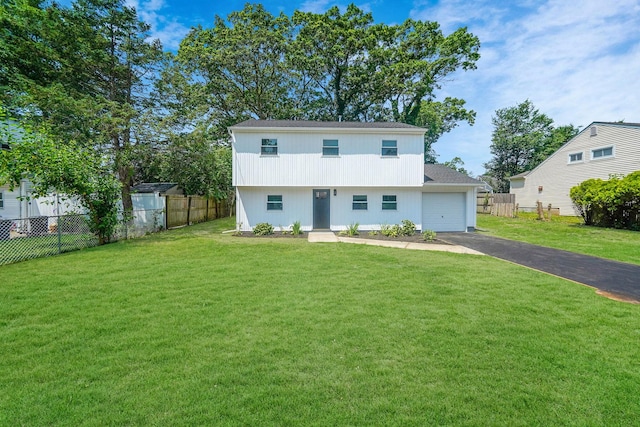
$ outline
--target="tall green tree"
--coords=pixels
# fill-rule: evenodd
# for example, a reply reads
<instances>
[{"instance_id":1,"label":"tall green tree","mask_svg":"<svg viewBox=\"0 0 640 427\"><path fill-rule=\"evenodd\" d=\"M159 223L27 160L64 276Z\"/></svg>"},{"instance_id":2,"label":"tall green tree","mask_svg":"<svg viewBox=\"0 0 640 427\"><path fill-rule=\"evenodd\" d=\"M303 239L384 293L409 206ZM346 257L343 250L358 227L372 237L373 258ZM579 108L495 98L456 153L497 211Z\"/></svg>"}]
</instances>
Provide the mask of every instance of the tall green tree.
<instances>
[{"instance_id":1,"label":"tall green tree","mask_svg":"<svg viewBox=\"0 0 640 427\"><path fill-rule=\"evenodd\" d=\"M491 121L494 127L490 149L493 157L485 166L488 175L494 179L494 190L498 192L508 192L510 177L533 169L548 156L577 133L577 129L570 125L558 128L554 128L552 119L538 110L529 99L515 106L497 110Z\"/></svg>"},{"instance_id":2,"label":"tall green tree","mask_svg":"<svg viewBox=\"0 0 640 427\"><path fill-rule=\"evenodd\" d=\"M307 112L307 116L312 119L329 120L372 120L368 115L370 109L381 99L372 97L375 74L379 72L378 59L368 54L375 48L383 30L383 26L373 24L372 13L366 13L351 3L343 14L336 5L323 14L295 11L292 20L297 29L297 34L289 53L289 62L294 70L307 77L306 90L312 110Z\"/></svg>"},{"instance_id":3,"label":"tall green tree","mask_svg":"<svg viewBox=\"0 0 640 427\"><path fill-rule=\"evenodd\" d=\"M476 111L464 109L465 101L461 99L446 97L443 101L437 101L427 100L423 101L417 116L413 124L427 129L424 139L425 141L425 163L437 163L437 155L433 146L443 134L447 133L457 126L459 122L465 121L471 125L475 123Z\"/></svg>"},{"instance_id":4,"label":"tall green tree","mask_svg":"<svg viewBox=\"0 0 640 427\"><path fill-rule=\"evenodd\" d=\"M207 29L200 27L193 29L181 43L173 69L165 76L173 78L174 89L187 91L205 122L194 124L204 130L208 129L213 139L228 140L227 127L247 118L272 119L290 118L293 114L293 102L290 96L291 88L291 76L285 60L285 55L292 36L290 20L283 13L275 17L259 4L246 4L243 10L231 13L226 20L219 16L215 16L214 27ZM187 80L179 83L179 73Z\"/></svg>"},{"instance_id":5,"label":"tall green tree","mask_svg":"<svg viewBox=\"0 0 640 427\"><path fill-rule=\"evenodd\" d=\"M288 56L292 69L309 78L305 81L306 93L311 102L313 118L336 120L341 117L346 120L390 120L419 125L422 109L434 107L424 114L439 113L442 106L463 110L464 101L450 98L440 106L435 100L436 92L449 75L458 70L473 70L479 57L479 40L463 27L446 37L436 22L408 20L399 25L374 24L372 15L351 4L343 14L338 7L333 7L323 14L295 11L292 20L296 28L296 37ZM454 116L447 111L448 117L439 120L450 122ZM439 126L442 131L448 126Z\"/></svg>"},{"instance_id":6,"label":"tall green tree","mask_svg":"<svg viewBox=\"0 0 640 427\"><path fill-rule=\"evenodd\" d=\"M74 140L86 147L102 150L107 155L122 185L122 200L125 210L132 210L130 190L134 173L132 162L133 147L138 141L133 131L136 121L144 109L148 83L162 54L159 42L148 42L149 26L138 19L135 9L126 6L123 0L78 0L69 8L34 0L16 0L3 4L1 20L6 24L3 35L6 42L0 43L0 56L8 59L0 74L0 84L9 88L2 101L23 115L20 120L46 124L51 133L59 141ZM22 55L31 50L35 55Z\"/></svg>"},{"instance_id":7,"label":"tall green tree","mask_svg":"<svg viewBox=\"0 0 640 427\"><path fill-rule=\"evenodd\" d=\"M118 195L120 191L120 184L106 164L105 159L94 150L71 141L58 141L48 133L46 129L33 129L29 126L17 126L15 120L7 120L4 112L0 107L0 142L9 146L11 150L0 150L0 185L7 184L12 188L20 184L21 179L28 178L33 184L33 198L49 195L52 190L69 196L76 197L89 215L89 228L97 235L100 244L107 243L114 234L118 219Z\"/></svg>"}]
</instances>

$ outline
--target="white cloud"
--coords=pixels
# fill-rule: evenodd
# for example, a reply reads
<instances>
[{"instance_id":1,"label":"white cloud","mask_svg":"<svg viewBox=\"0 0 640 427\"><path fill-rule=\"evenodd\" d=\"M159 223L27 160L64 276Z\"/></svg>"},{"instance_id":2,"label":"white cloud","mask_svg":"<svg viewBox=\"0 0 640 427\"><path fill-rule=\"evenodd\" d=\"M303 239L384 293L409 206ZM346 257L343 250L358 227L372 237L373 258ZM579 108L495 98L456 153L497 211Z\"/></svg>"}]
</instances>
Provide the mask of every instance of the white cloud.
<instances>
[{"instance_id":1,"label":"white cloud","mask_svg":"<svg viewBox=\"0 0 640 427\"><path fill-rule=\"evenodd\" d=\"M476 173L483 172L482 164L490 159L491 117L496 109L513 106L528 98L542 111L554 119L557 125L572 124L585 126L594 121L608 121L621 120L640 122L640 80L636 77L640 66L640 3L636 0L624 0L603 6L599 0L584 0L578 3L561 0L551 0L541 3L520 2L498 7L492 2L483 0L464 1L458 0L443 0L435 6L418 4L411 13L413 18L439 21L446 34L464 25L481 39L481 57L476 71L455 74L455 80L443 86L443 96L456 96L467 100L468 107L478 111L475 127L462 126L442 138L435 147L441 155L440 160L447 160L457 155L462 157L468 167Z\"/></svg>"},{"instance_id":2,"label":"white cloud","mask_svg":"<svg viewBox=\"0 0 640 427\"><path fill-rule=\"evenodd\" d=\"M151 26L150 39L158 39L162 42L164 49L176 50L180 42L185 36L189 32L189 28L179 22L175 18L171 18L161 12L165 9L166 5L164 0L126 0L126 5L135 8L138 14L139 18Z\"/></svg>"}]
</instances>

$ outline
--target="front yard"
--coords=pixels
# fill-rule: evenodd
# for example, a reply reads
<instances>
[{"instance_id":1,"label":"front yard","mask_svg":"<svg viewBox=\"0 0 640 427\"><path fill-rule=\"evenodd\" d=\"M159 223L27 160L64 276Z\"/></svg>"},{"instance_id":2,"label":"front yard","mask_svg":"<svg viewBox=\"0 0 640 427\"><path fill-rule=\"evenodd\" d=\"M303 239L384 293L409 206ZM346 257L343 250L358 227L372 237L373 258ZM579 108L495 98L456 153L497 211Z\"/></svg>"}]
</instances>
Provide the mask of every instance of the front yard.
<instances>
[{"instance_id":1,"label":"front yard","mask_svg":"<svg viewBox=\"0 0 640 427\"><path fill-rule=\"evenodd\" d=\"M248 239L219 234L221 230L233 228L233 220L221 220L125 242L0 267L0 425L633 425L640 415L640 370L638 366L638 343L640 339L640 306L619 303L597 296L592 289L487 257L342 244L310 244L304 239Z\"/></svg>"}]
</instances>

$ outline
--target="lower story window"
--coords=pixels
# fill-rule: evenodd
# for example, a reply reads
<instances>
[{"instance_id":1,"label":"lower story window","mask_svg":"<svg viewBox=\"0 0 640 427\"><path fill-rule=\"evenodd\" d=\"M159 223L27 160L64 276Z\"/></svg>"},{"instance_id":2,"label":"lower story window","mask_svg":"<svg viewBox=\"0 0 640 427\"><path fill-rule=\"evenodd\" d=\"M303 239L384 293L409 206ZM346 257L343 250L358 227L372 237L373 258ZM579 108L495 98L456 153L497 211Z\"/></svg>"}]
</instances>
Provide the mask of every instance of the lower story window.
<instances>
[{"instance_id":1,"label":"lower story window","mask_svg":"<svg viewBox=\"0 0 640 427\"><path fill-rule=\"evenodd\" d=\"M267 198L267 210L283 210L283 206L282 195L268 195Z\"/></svg>"},{"instance_id":2,"label":"lower story window","mask_svg":"<svg viewBox=\"0 0 640 427\"><path fill-rule=\"evenodd\" d=\"M367 196L365 195L355 195L353 196L352 209L355 210L367 210L368 208Z\"/></svg>"},{"instance_id":3,"label":"lower story window","mask_svg":"<svg viewBox=\"0 0 640 427\"><path fill-rule=\"evenodd\" d=\"M382 210L397 210L397 199L396 195L383 195L382 198Z\"/></svg>"}]
</instances>

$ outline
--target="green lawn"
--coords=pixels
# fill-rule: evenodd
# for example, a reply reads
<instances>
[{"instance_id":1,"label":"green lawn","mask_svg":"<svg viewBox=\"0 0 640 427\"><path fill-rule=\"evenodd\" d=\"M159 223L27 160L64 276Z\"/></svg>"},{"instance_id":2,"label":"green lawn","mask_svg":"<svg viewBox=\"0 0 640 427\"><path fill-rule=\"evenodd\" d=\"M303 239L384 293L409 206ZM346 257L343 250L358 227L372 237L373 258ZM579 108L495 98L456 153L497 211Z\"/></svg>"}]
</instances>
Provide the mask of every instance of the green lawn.
<instances>
[{"instance_id":1,"label":"green lawn","mask_svg":"<svg viewBox=\"0 0 640 427\"><path fill-rule=\"evenodd\" d=\"M477 225L481 232L491 235L565 250L629 263L640 264L640 232L585 226L579 217L552 217L552 221L538 221L535 214L521 213L518 218L508 218L493 216L486 214L478 214Z\"/></svg>"},{"instance_id":2,"label":"green lawn","mask_svg":"<svg viewBox=\"0 0 640 427\"><path fill-rule=\"evenodd\" d=\"M348 244L310 244L304 239L248 239L218 233L233 226L233 220L222 220L95 248L0 267L0 425L403 425L636 425L640 416L640 368L637 356L640 339L640 306L611 301L596 295L592 289L488 257L394 249Z\"/></svg>"}]
</instances>

